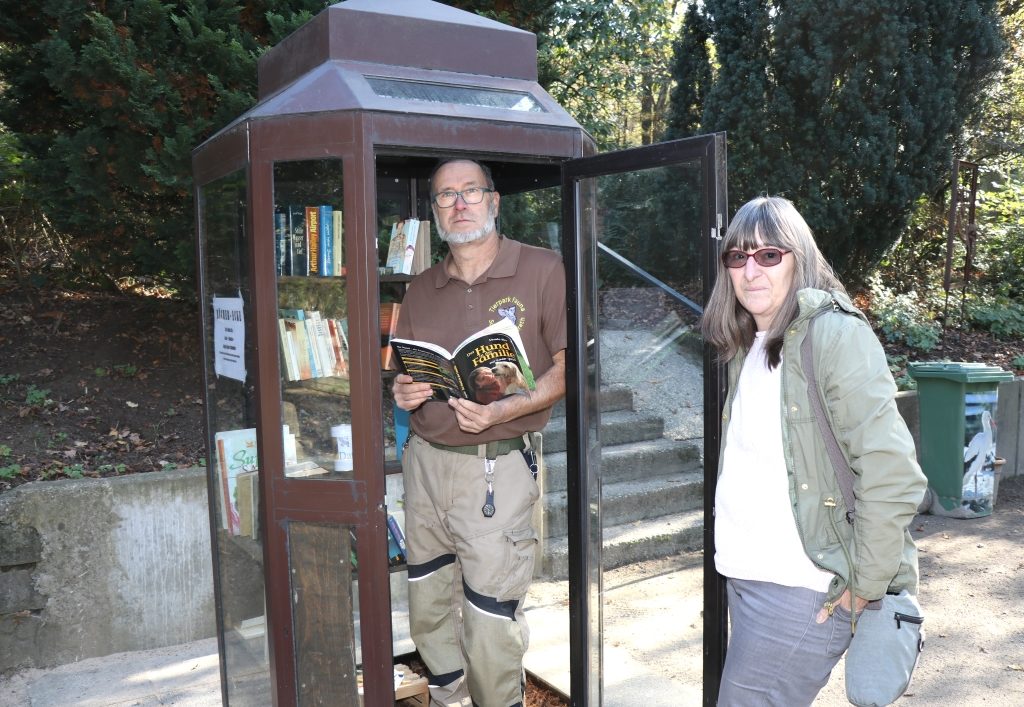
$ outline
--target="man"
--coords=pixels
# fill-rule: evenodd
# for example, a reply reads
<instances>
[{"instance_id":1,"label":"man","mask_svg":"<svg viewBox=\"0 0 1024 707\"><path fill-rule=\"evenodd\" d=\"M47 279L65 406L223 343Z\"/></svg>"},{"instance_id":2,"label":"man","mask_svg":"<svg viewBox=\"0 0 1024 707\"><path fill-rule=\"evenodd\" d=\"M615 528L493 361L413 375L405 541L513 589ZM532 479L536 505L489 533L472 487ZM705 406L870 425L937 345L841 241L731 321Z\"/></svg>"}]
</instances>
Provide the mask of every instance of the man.
<instances>
[{"instance_id":1,"label":"man","mask_svg":"<svg viewBox=\"0 0 1024 707\"><path fill-rule=\"evenodd\" d=\"M410 282L401 310L396 336L431 341L450 350L472 333L505 316L519 328L536 381L536 389L481 405L461 398L429 402L431 386L397 375L392 390L398 407L412 412L410 441L403 455L409 580L411 633L428 671L432 706L508 707L523 704L522 659L529 638L522 605L533 574L537 535L530 521L539 490L528 461L531 432L539 431L548 421L553 404L564 395L566 330L565 276L560 256L549 250L524 245L499 235L494 229L500 200L487 167L473 161L458 159L440 162L430 179L434 218L439 234L450 245L450 255Z\"/></svg>"}]
</instances>

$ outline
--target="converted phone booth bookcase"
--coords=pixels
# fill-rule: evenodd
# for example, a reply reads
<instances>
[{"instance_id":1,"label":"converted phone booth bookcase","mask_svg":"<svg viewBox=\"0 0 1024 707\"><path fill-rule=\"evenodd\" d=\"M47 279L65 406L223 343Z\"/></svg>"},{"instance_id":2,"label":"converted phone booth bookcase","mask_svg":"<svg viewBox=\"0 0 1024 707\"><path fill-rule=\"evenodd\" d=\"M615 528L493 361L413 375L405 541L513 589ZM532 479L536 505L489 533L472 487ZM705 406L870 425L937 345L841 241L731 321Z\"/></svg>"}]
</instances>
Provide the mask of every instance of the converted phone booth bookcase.
<instances>
[{"instance_id":1,"label":"converted phone booth bookcase","mask_svg":"<svg viewBox=\"0 0 1024 707\"><path fill-rule=\"evenodd\" d=\"M465 156L487 162L503 199L499 229L517 239L562 250L567 265L570 308L566 426L569 509L569 575L573 704L600 704L601 658L600 424L595 346L579 345L597 338L598 237L604 209L593 201L603 192L595 178L656 165L685 165L693 211L692 294L701 302L710 287L715 240L724 219L724 137L717 135L599 156L589 135L537 85L535 35L427 0L351 0L329 7L260 58L258 104L193 151L197 212L197 256L203 330L209 497L223 700L228 705L391 705L396 697L392 663L414 650L408 631L403 558L390 539L389 522L402 526L400 454L408 423L392 409L385 345L410 277L441 257L442 245L432 233L428 175L439 156ZM714 659L721 656L721 588L704 583L711 616L705 619L705 696L718 679ZM705 377L707 464L717 463L717 373ZM408 260L391 246L406 232L413 243Z\"/></svg>"}]
</instances>

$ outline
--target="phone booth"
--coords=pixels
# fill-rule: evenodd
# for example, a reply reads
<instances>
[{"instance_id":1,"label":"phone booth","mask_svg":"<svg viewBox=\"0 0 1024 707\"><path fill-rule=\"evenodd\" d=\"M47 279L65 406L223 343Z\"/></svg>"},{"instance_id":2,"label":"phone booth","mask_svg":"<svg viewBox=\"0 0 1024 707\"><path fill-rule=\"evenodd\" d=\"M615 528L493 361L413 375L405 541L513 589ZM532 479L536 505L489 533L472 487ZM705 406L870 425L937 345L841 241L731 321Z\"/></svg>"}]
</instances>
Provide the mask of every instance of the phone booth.
<instances>
[{"instance_id":1,"label":"phone booth","mask_svg":"<svg viewBox=\"0 0 1024 707\"><path fill-rule=\"evenodd\" d=\"M538 85L535 35L428 0L349 0L327 8L260 58L257 105L196 148L193 155L197 217L197 264L203 334L209 499L223 702L229 705L389 705L418 687L397 685L394 666L415 655L408 627L405 568L395 540L403 528L401 454L408 421L391 403L387 344L410 278L440 258L444 246L432 231L428 175L440 157L463 156L487 163L502 197L499 230L513 238L562 251L569 285L568 391L561 428L551 436L545 494L563 507L542 509L551 532L536 581L564 584L568 599L557 620L556 651L572 657L562 672L573 705L602 703L603 554L612 525L602 514L602 487L614 485L602 368L607 282L620 291L655 292L645 314L662 319L661 342L675 351L687 337L711 286L719 232L724 224L724 135L713 135L598 156L591 136ZM703 465L688 513L701 522L659 552L697 551L711 528L707 510L717 461L719 374L697 340L694 356L704 364L692 406L704 424L693 438ZM720 587L699 569L695 691L714 702L724 630ZM404 229L409 246L409 261L389 252ZM656 356L637 365L663 365Z\"/></svg>"}]
</instances>

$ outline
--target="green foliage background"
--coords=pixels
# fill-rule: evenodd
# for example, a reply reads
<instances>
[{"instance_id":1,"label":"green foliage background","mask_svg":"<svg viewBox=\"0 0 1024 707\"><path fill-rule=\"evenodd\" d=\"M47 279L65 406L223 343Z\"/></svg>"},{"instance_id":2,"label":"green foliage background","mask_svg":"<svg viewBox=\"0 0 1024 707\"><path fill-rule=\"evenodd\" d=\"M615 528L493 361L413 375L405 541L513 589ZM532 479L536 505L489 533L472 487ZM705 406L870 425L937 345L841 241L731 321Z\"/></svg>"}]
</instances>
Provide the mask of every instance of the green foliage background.
<instances>
[{"instance_id":1,"label":"green foliage background","mask_svg":"<svg viewBox=\"0 0 1024 707\"><path fill-rule=\"evenodd\" d=\"M826 255L847 279L865 275L900 235L918 198L942 190L965 128L976 117L983 90L995 74L1002 47L996 0L835 0L824 7L819 1L709 0L705 4L717 53L715 78L704 104L702 131L728 130L730 202L736 206L761 193L782 194L795 201L814 229Z\"/></svg>"},{"instance_id":2,"label":"green foliage background","mask_svg":"<svg viewBox=\"0 0 1024 707\"><path fill-rule=\"evenodd\" d=\"M329 4L323 0L260 1L213 3L193 1L113 0L99 3L82 0L50 0L34 3L0 0L0 76L5 84L0 95L0 122L7 128L18 163L4 163L22 179L18 195L35 210L28 224L44 213L50 232L67 236L69 266L58 273L68 280L111 286L128 277L188 282L194 271L190 150L254 104L258 55ZM16 259L28 255L30 232L5 229L4 237Z\"/></svg>"},{"instance_id":3,"label":"green foliage background","mask_svg":"<svg viewBox=\"0 0 1024 707\"><path fill-rule=\"evenodd\" d=\"M1018 0L839 0L825 4L810 0L453 0L449 4L537 33L540 83L589 130L604 150L719 130L728 131L730 209L762 191L786 195L798 202L833 262L851 285L880 273L879 301L913 292L922 323L942 321L951 310L940 291L951 159L968 157L983 164L974 279L958 285L965 315L1007 330L1024 278L1024 128L1024 4ZM142 0L45 0L37 4L0 0L0 242L4 275L28 288L56 278L61 284L118 287L134 281L188 284L194 272L190 153L194 146L254 105L257 57L329 4L328 0L239 0L220 3ZM679 251L680 262L661 262L645 235L678 214L679 205L660 196L674 177L647 178L608 186L639 206L608 225L611 242L660 268L662 280L687 271L689 254ZM529 229L542 241L558 210L548 196L543 217ZM993 311L994 297L1009 304Z\"/></svg>"}]
</instances>

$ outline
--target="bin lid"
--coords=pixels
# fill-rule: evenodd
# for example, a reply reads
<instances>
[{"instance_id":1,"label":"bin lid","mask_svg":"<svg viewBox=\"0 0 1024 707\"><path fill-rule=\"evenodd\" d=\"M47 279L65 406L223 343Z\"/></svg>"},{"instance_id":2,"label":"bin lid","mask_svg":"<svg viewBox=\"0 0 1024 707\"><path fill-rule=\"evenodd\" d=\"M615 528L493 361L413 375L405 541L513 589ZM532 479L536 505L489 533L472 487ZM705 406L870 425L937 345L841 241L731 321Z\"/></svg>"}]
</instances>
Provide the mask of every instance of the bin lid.
<instances>
[{"instance_id":1,"label":"bin lid","mask_svg":"<svg viewBox=\"0 0 1024 707\"><path fill-rule=\"evenodd\" d=\"M908 373L913 379L932 378L938 378L963 383L976 383L1009 381L1013 379L1013 373L994 366L982 363L964 362L914 362L908 364Z\"/></svg>"}]
</instances>

